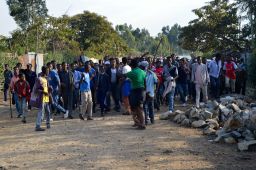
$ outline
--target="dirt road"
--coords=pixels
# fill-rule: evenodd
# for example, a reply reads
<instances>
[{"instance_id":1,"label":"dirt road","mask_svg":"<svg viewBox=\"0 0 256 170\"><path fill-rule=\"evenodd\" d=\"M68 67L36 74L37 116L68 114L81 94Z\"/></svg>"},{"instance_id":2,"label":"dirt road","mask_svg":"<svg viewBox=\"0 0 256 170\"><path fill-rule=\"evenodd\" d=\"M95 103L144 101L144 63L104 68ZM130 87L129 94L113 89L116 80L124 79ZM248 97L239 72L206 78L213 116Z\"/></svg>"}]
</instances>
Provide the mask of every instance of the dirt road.
<instances>
[{"instance_id":1,"label":"dirt road","mask_svg":"<svg viewBox=\"0 0 256 170\"><path fill-rule=\"evenodd\" d=\"M184 128L172 123L168 121L161 121L157 119L155 125L149 125L145 131L138 131L131 127L132 123L130 116L122 116L117 114L107 115L104 119L99 117L92 121L82 121L78 119L68 120L57 118L52 122L52 128L44 132L34 132L35 118L35 112L29 112L28 124L21 124L20 119L14 118L12 121L8 116L9 112L6 107L0 107L0 169L84 169L88 170L93 169L105 170L112 169L118 170L157 169L161 170L200 169L256 169L256 153L241 153L236 151L236 145L216 144L210 143L206 137L202 136L200 130Z\"/></svg>"}]
</instances>

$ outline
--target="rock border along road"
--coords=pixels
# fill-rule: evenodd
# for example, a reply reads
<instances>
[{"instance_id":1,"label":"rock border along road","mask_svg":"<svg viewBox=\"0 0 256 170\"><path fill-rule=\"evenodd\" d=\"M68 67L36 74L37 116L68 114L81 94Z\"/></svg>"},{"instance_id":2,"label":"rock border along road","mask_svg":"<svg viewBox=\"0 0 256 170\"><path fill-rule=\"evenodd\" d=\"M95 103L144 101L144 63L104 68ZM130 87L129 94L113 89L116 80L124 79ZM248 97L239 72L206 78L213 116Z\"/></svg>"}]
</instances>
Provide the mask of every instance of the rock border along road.
<instances>
[{"instance_id":1,"label":"rock border along road","mask_svg":"<svg viewBox=\"0 0 256 170\"><path fill-rule=\"evenodd\" d=\"M255 153L241 152L237 152L236 145L218 144L210 143L207 138L203 136L200 130L182 127L169 121L161 121L157 118L155 125L149 125L145 131L138 131L131 127L132 123L130 116L122 116L115 113L106 116L104 119L100 117L93 121L80 121L79 119L67 120L60 118L55 119L50 130L43 132L34 132L35 118L36 112L29 112L28 124L22 124L19 119L10 120L8 107L0 107L0 169L99 169L104 170L113 169L122 170L129 169L133 170L140 169L178 169L256 169Z\"/></svg>"}]
</instances>

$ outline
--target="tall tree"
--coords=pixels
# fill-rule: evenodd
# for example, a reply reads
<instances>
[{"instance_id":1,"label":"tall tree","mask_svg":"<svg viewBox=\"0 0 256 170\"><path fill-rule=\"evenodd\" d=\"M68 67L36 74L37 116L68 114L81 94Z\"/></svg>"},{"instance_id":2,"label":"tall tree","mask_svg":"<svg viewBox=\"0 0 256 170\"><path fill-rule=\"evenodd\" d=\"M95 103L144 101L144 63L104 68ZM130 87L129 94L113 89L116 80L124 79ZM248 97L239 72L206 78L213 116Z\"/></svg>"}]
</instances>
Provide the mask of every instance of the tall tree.
<instances>
[{"instance_id":1,"label":"tall tree","mask_svg":"<svg viewBox=\"0 0 256 170\"><path fill-rule=\"evenodd\" d=\"M182 28L182 32L180 36L180 42L183 48L190 50L197 51L207 52L217 50L223 50L230 49L242 51L244 47L248 49L249 43L247 39L241 32L239 19L237 15L237 8L235 3L230 3L229 0L213 0L206 5L198 9L192 10L197 16L198 18L190 22L188 26Z\"/></svg>"},{"instance_id":2,"label":"tall tree","mask_svg":"<svg viewBox=\"0 0 256 170\"><path fill-rule=\"evenodd\" d=\"M105 17L97 15L96 13L92 13L88 11L84 11L84 13L76 15L70 18L70 27L76 31L76 40L80 45L81 49L85 51L90 51L90 54L97 56L108 55L118 55L118 56L125 53L129 50L126 44L112 27L111 23L107 21Z\"/></svg>"},{"instance_id":3,"label":"tall tree","mask_svg":"<svg viewBox=\"0 0 256 170\"><path fill-rule=\"evenodd\" d=\"M11 16L15 18L14 19L16 22L23 30L28 29L28 27L34 24L38 18L45 18L47 15L48 9L47 9L45 0L6 0L7 4L9 7L9 11Z\"/></svg>"}]
</instances>

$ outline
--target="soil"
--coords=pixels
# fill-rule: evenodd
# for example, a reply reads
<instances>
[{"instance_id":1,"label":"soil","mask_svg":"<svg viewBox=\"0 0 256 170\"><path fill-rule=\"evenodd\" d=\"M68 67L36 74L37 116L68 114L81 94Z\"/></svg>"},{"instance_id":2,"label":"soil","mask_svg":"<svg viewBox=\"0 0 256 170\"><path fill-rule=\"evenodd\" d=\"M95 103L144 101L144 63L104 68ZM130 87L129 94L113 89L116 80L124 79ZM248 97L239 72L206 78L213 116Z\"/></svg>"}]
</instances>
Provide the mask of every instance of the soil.
<instances>
[{"instance_id":1,"label":"soil","mask_svg":"<svg viewBox=\"0 0 256 170\"><path fill-rule=\"evenodd\" d=\"M29 112L29 116L27 119L27 124L22 124L20 119L16 118L10 119L8 106L1 105L0 110L0 169L55 169L59 170L66 169L84 169L88 170L92 169L107 170L112 169L119 170L132 170L149 169L167 170L210 169L256 169L256 152L237 152L237 145L219 144L210 142L208 137L202 135L201 130L181 127L169 121L162 121L158 119L159 113L167 111L164 109L156 113L156 121L154 125L148 125L146 130L135 130L132 126L133 124L131 116L122 116L120 113L112 112L104 117L97 117L92 121L80 121L77 114L73 120L65 120L59 116L55 116L50 129L43 132L34 132L36 115L36 111ZM94 115L99 116L99 112ZM45 127L45 122L42 126Z\"/></svg>"}]
</instances>

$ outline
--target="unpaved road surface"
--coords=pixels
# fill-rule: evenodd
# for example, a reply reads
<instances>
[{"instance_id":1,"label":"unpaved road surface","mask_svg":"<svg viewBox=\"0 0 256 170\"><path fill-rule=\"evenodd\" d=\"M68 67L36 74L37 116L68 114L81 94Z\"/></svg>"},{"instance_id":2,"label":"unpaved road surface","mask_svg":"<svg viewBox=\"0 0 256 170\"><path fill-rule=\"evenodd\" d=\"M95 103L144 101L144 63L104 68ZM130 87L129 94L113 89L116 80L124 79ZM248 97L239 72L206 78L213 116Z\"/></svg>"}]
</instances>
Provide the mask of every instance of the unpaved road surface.
<instances>
[{"instance_id":1,"label":"unpaved road surface","mask_svg":"<svg viewBox=\"0 0 256 170\"><path fill-rule=\"evenodd\" d=\"M88 170L92 169L107 170L111 169L118 170L136 170L144 169L148 170L155 169L162 170L169 169L167 170L210 169L230 169L234 170L239 169L256 169L256 154L247 152L237 152L236 145L217 144L209 142L207 137L203 136L200 130L185 128L179 126L169 121L161 121L156 117L156 124L148 126L146 130L142 131L136 130L131 127L132 123L130 116L123 116L118 113L112 113L104 118L98 117L93 121L83 121L79 120L76 114L76 119L70 120L64 120L60 117L55 119L52 123L52 128L43 132L34 132L36 111L29 112L28 123L23 125L18 118L10 119L8 107L0 106L0 169L48 169L81 169Z\"/></svg>"}]
</instances>

